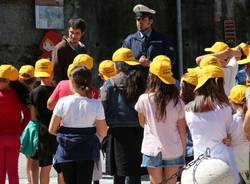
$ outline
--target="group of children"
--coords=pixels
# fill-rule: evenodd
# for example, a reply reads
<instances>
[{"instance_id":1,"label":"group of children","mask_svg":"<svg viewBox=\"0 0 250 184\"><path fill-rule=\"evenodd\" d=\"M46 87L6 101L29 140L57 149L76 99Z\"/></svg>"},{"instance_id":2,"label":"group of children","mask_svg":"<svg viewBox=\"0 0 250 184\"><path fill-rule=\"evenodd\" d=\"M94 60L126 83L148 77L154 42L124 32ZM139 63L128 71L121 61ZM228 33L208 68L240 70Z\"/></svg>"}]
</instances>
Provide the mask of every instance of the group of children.
<instances>
[{"instance_id":1,"label":"group of children","mask_svg":"<svg viewBox=\"0 0 250 184\"><path fill-rule=\"evenodd\" d=\"M198 65L196 68L189 68L187 73L183 75L181 82L181 91L180 95L186 104L185 111L185 116L192 140L193 144L192 147L194 154L194 159L198 158L199 155L205 152L208 146L211 150L212 157L219 158L227 163L230 167L233 173L235 180L231 183L240 183L239 172L243 175L249 171L249 143L246 135L243 129L244 115L247 108L247 103L246 92L248 83L247 82L249 75L247 71L250 61L249 59L244 59L247 55L249 51L249 45L243 43L234 48L230 48L225 42L216 42L211 48L207 48L204 50L210 52L209 54L195 58ZM241 76L241 80L236 80L238 69L238 65L241 65L244 64L243 68L245 76ZM190 151L191 147L187 146L187 151ZM188 142L192 142L190 138Z\"/></svg>"},{"instance_id":2,"label":"group of children","mask_svg":"<svg viewBox=\"0 0 250 184\"><path fill-rule=\"evenodd\" d=\"M246 110L246 94L247 86L238 81L241 85L234 85L238 70L238 64L246 66L246 81L249 81L248 74L250 62L248 55L250 46L246 44L241 44L234 48L230 48L226 43L217 42L210 48L206 48L209 54L196 58L197 67L191 68L182 76L180 86L177 86L172 71L171 61L167 56L161 55L154 58L149 67L148 79L143 78L145 70L134 57L130 49L120 48L113 55L112 60L104 60L99 65L99 76L104 83L99 92L92 84L92 78L93 58L86 54L79 54L68 67L68 80L61 81L57 86L53 86L53 63L47 59L40 59L35 63L35 67L28 65L22 66L18 72L14 66L0 64L0 163L4 163L0 168L0 183L5 183L6 172L11 184L18 184L18 158L20 150L27 156L27 171L28 181L33 184L39 183L39 177L41 184L49 183L49 177L52 163L59 174L58 183L89 183L93 180L96 184L101 177L100 151L101 143L107 141L107 147L106 151L107 163L115 183L124 183L126 175L129 183L140 183L140 167L146 167L152 183L157 184L167 179L168 183L175 184L177 180L176 176L168 179L178 171L180 167L204 153L208 146L211 150L212 157L220 158L230 166L235 179L232 183L239 184L239 173L249 169L246 165L249 151L249 143L243 129L244 114ZM110 128L107 134L107 124Z\"/></svg>"}]
</instances>

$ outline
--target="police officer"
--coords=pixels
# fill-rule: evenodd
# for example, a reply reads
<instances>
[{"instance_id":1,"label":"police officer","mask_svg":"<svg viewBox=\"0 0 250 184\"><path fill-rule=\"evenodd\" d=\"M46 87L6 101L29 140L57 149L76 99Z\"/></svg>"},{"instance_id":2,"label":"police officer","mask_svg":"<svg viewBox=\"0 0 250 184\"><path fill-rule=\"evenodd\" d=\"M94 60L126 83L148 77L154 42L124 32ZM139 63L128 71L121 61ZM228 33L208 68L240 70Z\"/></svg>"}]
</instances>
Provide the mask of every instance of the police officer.
<instances>
[{"instance_id":1,"label":"police officer","mask_svg":"<svg viewBox=\"0 0 250 184\"><path fill-rule=\"evenodd\" d=\"M129 35L124 41L123 43L123 47L132 49L134 57L139 60L144 67L149 67L150 62L152 61L155 56L160 55L166 55L171 58L172 61L174 61L174 53L168 48L170 48L169 43L166 37L152 28L152 25L154 21L153 17L156 12L155 10L151 9L144 5L140 4L134 6L133 11L135 14L137 30L139 31Z\"/></svg>"}]
</instances>

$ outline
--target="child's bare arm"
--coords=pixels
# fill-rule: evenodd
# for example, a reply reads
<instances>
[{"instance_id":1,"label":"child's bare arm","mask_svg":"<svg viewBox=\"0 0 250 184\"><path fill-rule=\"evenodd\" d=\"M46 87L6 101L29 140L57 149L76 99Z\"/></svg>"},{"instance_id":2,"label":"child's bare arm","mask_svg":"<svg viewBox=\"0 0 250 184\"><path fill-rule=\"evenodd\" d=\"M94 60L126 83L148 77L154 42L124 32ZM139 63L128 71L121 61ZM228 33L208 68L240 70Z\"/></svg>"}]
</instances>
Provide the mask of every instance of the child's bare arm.
<instances>
[{"instance_id":1,"label":"child's bare arm","mask_svg":"<svg viewBox=\"0 0 250 184\"><path fill-rule=\"evenodd\" d=\"M61 118L54 114L53 114L51 118L50 124L49 125L49 129L48 130L50 134L55 135L56 135L60 125L61 119Z\"/></svg>"},{"instance_id":2,"label":"child's bare arm","mask_svg":"<svg viewBox=\"0 0 250 184\"><path fill-rule=\"evenodd\" d=\"M36 116L37 112L36 114L36 109L32 104L30 107L31 116L31 120L37 120L37 114Z\"/></svg>"},{"instance_id":3,"label":"child's bare arm","mask_svg":"<svg viewBox=\"0 0 250 184\"><path fill-rule=\"evenodd\" d=\"M220 52L207 54L205 55L199 56L196 58L196 62L198 66L199 64L202 59L203 58L210 55L213 56L217 57L218 58L220 62L223 67L226 66L230 58L233 57L232 52L232 50L231 49L227 49L225 50Z\"/></svg>"},{"instance_id":4,"label":"child's bare arm","mask_svg":"<svg viewBox=\"0 0 250 184\"><path fill-rule=\"evenodd\" d=\"M145 120L145 115L144 117L143 113L138 113L138 117L139 121L141 127L144 128Z\"/></svg>"},{"instance_id":5,"label":"child's bare arm","mask_svg":"<svg viewBox=\"0 0 250 184\"><path fill-rule=\"evenodd\" d=\"M178 131L180 135L181 140L183 149L183 158L185 158L186 150L187 134L187 127L185 118L181 119L180 118L177 122Z\"/></svg>"},{"instance_id":6,"label":"child's bare arm","mask_svg":"<svg viewBox=\"0 0 250 184\"><path fill-rule=\"evenodd\" d=\"M248 140L250 140L250 100L248 100L247 103L247 113L246 111L243 124L243 128Z\"/></svg>"},{"instance_id":7,"label":"child's bare arm","mask_svg":"<svg viewBox=\"0 0 250 184\"><path fill-rule=\"evenodd\" d=\"M104 138L107 134L107 125L105 119L103 120L96 120L96 124L97 134L102 138Z\"/></svg>"},{"instance_id":8,"label":"child's bare arm","mask_svg":"<svg viewBox=\"0 0 250 184\"><path fill-rule=\"evenodd\" d=\"M230 146L232 142L232 138L230 134L228 134L227 137L222 140L223 144L228 145L226 146Z\"/></svg>"},{"instance_id":9,"label":"child's bare arm","mask_svg":"<svg viewBox=\"0 0 250 184\"><path fill-rule=\"evenodd\" d=\"M50 97L47 102L47 108L52 111L54 108L57 102L58 101L53 101Z\"/></svg>"}]
</instances>

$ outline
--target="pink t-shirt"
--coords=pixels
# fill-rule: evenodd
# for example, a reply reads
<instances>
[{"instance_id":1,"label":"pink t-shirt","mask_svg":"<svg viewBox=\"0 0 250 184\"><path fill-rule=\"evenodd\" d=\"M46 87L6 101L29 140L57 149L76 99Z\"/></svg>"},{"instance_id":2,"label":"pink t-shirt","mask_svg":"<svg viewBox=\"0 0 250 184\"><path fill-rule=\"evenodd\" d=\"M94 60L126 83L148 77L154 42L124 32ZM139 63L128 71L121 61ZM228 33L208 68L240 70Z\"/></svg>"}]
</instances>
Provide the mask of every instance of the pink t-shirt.
<instances>
[{"instance_id":1,"label":"pink t-shirt","mask_svg":"<svg viewBox=\"0 0 250 184\"><path fill-rule=\"evenodd\" d=\"M56 101L56 102L62 97L69 96L67 95L72 95L73 93L70 87L70 85L69 80L63 80L59 82L55 89L50 97L50 98L52 101ZM92 93L91 94L92 98L98 99L99 93L98 95L98 91L97 89L93 87L92 89Z\"/></svg>"},{"instance_id":2,"label":"pink t-shirt","mask_svg":"<svg viewBox=\"0 0 250 184\"><path fill-rule=\"evenodd\" d=\"M57 101L62 97L63 97L73 94L72 90L70 88L69 80L63 80L59 82L55 89L50 97L51 100L53 101Z\"/></svg>"},{"instance_id":3,"label":"pink t-shirt","mask_svg":"<svg viewBox=\"0 0 250 184\"><path fill-rule=\"evenodd\" d=\"M135 108L139 113L143 113L145 117L144 134L141 151L144 154L150 156L157 156L158 152L162 152L163 159L173 159L177 158L181 156L183 152L182 148L182 144L178 130L177 125L177 121L181 119L185 118L184 105L181 99L175 106L173 101L171 100L168 104L166 108L167 113L165 118L158 122L155 115L157 110L156 105L153 99L153 94L142 94L139 98L135 106Z\"/></svg>"}]
</instances>

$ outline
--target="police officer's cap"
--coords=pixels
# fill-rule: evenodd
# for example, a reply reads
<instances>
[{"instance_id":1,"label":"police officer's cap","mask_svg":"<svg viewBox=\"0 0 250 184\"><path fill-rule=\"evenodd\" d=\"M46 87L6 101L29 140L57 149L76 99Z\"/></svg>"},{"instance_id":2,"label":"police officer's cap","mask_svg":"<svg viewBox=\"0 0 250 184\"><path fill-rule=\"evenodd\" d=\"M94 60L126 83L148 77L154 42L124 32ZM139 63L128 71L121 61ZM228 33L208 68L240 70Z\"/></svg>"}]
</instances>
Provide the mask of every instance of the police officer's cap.
<instances>
[{"instance_id":1,"label":"police officer's cap","mask_svg":"<svg viewBox=\"0 0 250 184\"><path fill-rule=\"evenodd\" d=\"M156 13L156 11L147 7L147 6L140 4L136 4L138 5L134 6L133 11L136 15L136 18L140 18L148 16L151 16Z\"/></svg>"}]
</instances>

